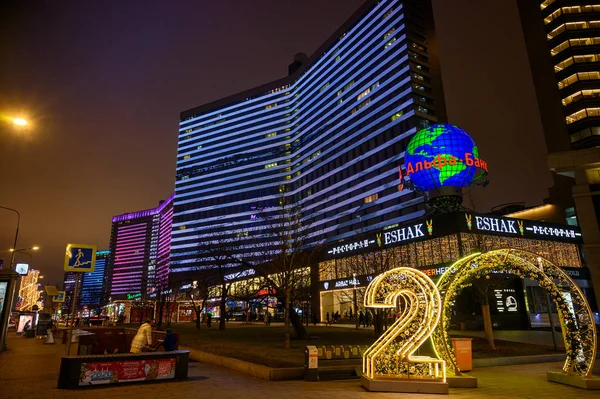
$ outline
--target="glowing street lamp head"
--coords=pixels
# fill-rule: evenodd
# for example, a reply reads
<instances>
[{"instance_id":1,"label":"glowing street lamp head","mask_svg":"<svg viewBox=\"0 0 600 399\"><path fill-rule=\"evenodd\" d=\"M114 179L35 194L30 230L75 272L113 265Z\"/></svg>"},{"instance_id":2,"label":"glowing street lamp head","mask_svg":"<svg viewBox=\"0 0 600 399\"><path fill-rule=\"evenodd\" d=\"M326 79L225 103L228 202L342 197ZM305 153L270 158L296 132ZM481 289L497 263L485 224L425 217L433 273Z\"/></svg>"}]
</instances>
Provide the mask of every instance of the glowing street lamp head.
<instances>
[{"instance_id":1,"label":"glowing street lamp head","mask_svg":"<svg viewBox=\"0 0 600 399\"><path fill-rule=\"evenodd\" d=\"M30 249L36 251L40 249L40 247L38 246L34 246Z\"/></svg>"},{"instance_id":2,"label":"glowing street lamp head","mask_svg":"<svg viewBox=\"0 0 600 399\"><path fill-rule=\"evenodd\" d=\"M18 126L26 126L28 124L27 120L26 120L22 118L13 118L13 124L14 124Z\"/></svg>"}]
</instances>

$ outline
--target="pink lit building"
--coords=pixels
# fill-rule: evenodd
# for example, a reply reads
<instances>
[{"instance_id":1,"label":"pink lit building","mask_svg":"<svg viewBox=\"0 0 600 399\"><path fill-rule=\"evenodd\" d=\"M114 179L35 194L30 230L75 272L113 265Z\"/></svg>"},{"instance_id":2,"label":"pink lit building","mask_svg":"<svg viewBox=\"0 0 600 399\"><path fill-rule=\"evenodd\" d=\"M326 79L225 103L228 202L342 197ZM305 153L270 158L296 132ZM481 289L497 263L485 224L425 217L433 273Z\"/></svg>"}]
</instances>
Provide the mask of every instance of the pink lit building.
<instances>
[{"instance_id":1,"label":"pink lit building","mask_svg":"<svg viewBox=\"0 0 600 399\"><path fill-rule=\"evenodd\" d=\"M157 290L166 287L168 280L170 244L173 209L173 194L166 200L161 202L157 208L114 216L112 222L109 265L107 282L110 286L110 300L131 300L139 298L148 299L154 297Z\"/></svg>"}]
</instances>

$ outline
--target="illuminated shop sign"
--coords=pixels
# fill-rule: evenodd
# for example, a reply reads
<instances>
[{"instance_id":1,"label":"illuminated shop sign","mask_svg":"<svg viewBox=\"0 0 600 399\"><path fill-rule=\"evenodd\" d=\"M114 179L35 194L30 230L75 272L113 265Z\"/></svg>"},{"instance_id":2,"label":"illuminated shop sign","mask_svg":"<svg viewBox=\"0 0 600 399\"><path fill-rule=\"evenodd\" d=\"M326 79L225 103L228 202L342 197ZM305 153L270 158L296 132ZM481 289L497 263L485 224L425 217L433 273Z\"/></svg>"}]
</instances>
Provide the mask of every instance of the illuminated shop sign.
<instances>
[{"instance_id":1,"label":"illuminated shop sign","mask_svg":"<svg viewBox=\"0 0 600 399\"><path fill-rule=\"evenodd\" d=\"M519 236L527 238L553 240L567 242L581 243L582 235L578 227L566 225L560 225L534 221L478 215L469 213L465 213L465 225L469 231L477 231L508 235Z\"/></svg>"},{"instance_id":2,"label":"illuminated shop sign","mask_svg":"<svg viewBox=\"0 0 600 399\"><path fill-rule=\"evenodd\" d=\"M354 241L350 243L338 245L329 250L328 249L328 254L333 255L351 252L360 249L364 249L370 247L368 246L374 247L377 240L363 239L364 240Z\"/></svg>"},{"instance_id":3,"label":"illuminated shop sign","mask_svg":"<svg viewBox=\"0 0 600 399\"><path fill-rule=\"evenodd\" d=\"M321 291L327 291L345 289L352 289L355 287L362 287L366 286L370 283L374 276L367 275L369 276L362 275L364 276L357 276L354 278L346 278L333 280L323 281L320 284Z\"/></svg>"},{"instance_id":4,"label":"illuminated shop sign","mask_svg":"<svg viewBox=\"0 0 600 399\"><path fill-rule=\"evenodd\" d=\"M127 294L127 299L134 299L139 298L141 297L141 293L137 293L135 294Z\"/></svg>"},{"instance_id":5,"label":"illuminated shop sign","mask_svg":"<svg viewBox=\"0 0 600 399\"><path fill-rule=\"evenodd\" d=\"M445 166L451 167L455 167L459 164L463 164L469 167L473 166L477 168L481 168L487 172L488 170L487 163L483 160L474 156L471 152L467 152L460 158L450 155L443 155L439 154L430 161L422 160L424 161L408 162L406 164L406 174L409 176L417 172L424 171L434 168L441 171ZM462 169L465 169L463 165Z\"/></svg>"},{"instance_id":6,"label":"illuminated shop sign","mask_svg":"<svg viewBox=\"0 0 600 399\"><path fill-rule=\"evenodd\" d=\"M422 269L418 269L422 272L430 277L439 276L445 273L450 267L436 267L438 268ZM454 270L453 273L455 272Z\"/></svg>"},{"instance_id":7,"label":"illuminated shop sign","mask_svg":"<svg viewBox=\"0 0 600 399\"><path fill-rule=\"evenodd\" d=\"M590 279L589 269L586 267L564 267L562 268L571 278L575 279L584 280L590 280L591 278Z\"/></svg>"},{"instance_id":8,"label":"illuminated shop sign","mask_svg":"<svg viewBox=\"0 0 600 399\"><path fill-rule=\"evenodd\" d=\"M561 228L546 226L532 225L534 226L527 227L526 230L530 231L534 234L536 234L551 237L563 237L572 238L581 237L581 233L571 228Z\"/></svg>"},{"instance_id":9,"label":"illuminated shop sign","mask_svg":"<svg viewBox=\"0 0 600 399\"><path fill-rule=\"evenodd\" d=\"M510 312L518 312L518 302L516 298L516 293L515 289L509 288L502 289L494 289L494 295L496 302L496 308L499 313Z\"/></svg>"},{"instance_id":10,"label":"illuminated shop sign","mask_svg":"<svg viewBox=\"0 0 600 399\"><path fill-rule=\"evenodd\" d=\"M374 251L378 249L461 233L481 234L550 241L578 244L582 244L582 234L577 226L564 225L487 215L457 211L408 224L389 226L380 231L365 233L364 232L329 245L328 254L332 258L345 256L355 253Z\"/></svg>"},{"instance_id":11,"label":"illuminated shop sign","mask_svg":"<svg viewBox=\"0 0 600 399\"><path fill-rule=\"evenodd\" d=\"M476 228L479 230L510 234L519 234L518 229L517 222L519 222L521 227L520 234L523 235L522 222L516 220L504 219L493 217L475 216L476 222Z\"/></svg>"},{"instance_id":12,"label":"illuminated shop sign","mask_svg":"<svg viewBox=\"0 0 600 399\"><path fill-rule=\"evenodd\" d=\"M401 228L388 232L384 232L384 244L387 245L399 242L410 241L420 237L425 237L424 223L421 223L406 227ZM433 232L432 227L431 227L428 234L432 236Z\"/></svg>"}]
</instances>

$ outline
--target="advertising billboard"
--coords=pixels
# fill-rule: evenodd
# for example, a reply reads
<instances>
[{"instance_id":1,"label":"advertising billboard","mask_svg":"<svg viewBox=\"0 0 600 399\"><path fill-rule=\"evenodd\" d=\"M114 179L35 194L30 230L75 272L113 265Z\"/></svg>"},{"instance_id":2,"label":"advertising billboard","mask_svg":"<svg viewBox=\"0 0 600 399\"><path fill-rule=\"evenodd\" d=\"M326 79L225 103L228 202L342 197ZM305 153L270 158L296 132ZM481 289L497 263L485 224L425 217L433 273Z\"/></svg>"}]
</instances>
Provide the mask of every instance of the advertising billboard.
<instances>
[{"instance_id":1,"label":"advertising billboard","mask_svg":"<svg viewBox=\"0 0 600 399\"><path fill-rule=\"evenodd\" d=\"M28 273L29 268L29 264L25 263L17 263L15 266L15 270L18 274L23 275L27 275Z\"/></svg>"},{"instance_id":2,"label":"advertising billboard","mask_svg":"<svg viewBox=\"0 0 600 399\"><path fill-rule=\"evenodd\" d=\"M165 379L175 379L176 358L169 359L142 360L130 361L122 361L100 362L82 363L80 371L80 377L79 386L102 384L126 383L140 381L147 381Z\"/></svg>"}]
</instances>

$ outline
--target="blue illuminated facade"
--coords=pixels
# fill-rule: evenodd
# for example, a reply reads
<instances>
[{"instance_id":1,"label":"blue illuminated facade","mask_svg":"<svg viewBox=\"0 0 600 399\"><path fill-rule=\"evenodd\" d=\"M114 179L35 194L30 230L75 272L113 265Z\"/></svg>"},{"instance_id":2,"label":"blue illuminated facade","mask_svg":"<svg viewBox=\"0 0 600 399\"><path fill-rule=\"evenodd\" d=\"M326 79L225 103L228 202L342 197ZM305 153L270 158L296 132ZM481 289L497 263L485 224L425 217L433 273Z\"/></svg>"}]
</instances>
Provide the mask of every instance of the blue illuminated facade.
<instances>
[{"instance_id":1,"label":"blue illuminated facade","mask_svg":"<svg viewBox=\"0 0 600 399\"><path fill-rule=\"evenodd\" d=\"M437 122L433 94L435 86L429 48L435 42L427 26L432 20L420 0L369 1L312 56L288 77L265 85L182 113L179 131L170 270L172 279L181 280L193 278L194 271L209 265L211 261L199 255L198 247L209 240L244 238L248 244L239 247L248 263L256 262L270 244L260 212L265 209L276 209L282 197L301 208L302 216L310 225L312 242L331 242L413 219L423 215L423 199L413 191L400 189L398 167L403 164L404 153L411 138L416 132Z\"/></svg>"},{"instance_id":2,"label":"blue illuminated facade","mask_svg":"<svg viewBox=\"0 0 600 399\"><path fill-rule=\"evenodd\" d=\"M110 251L96 251L96 261L94 271L90 273L84 273L83 277L83 281L80 299L80 305L92 308L98 307L104 304L107 299L106 294L105 273Z\"/></svg>"}]
</instances>

